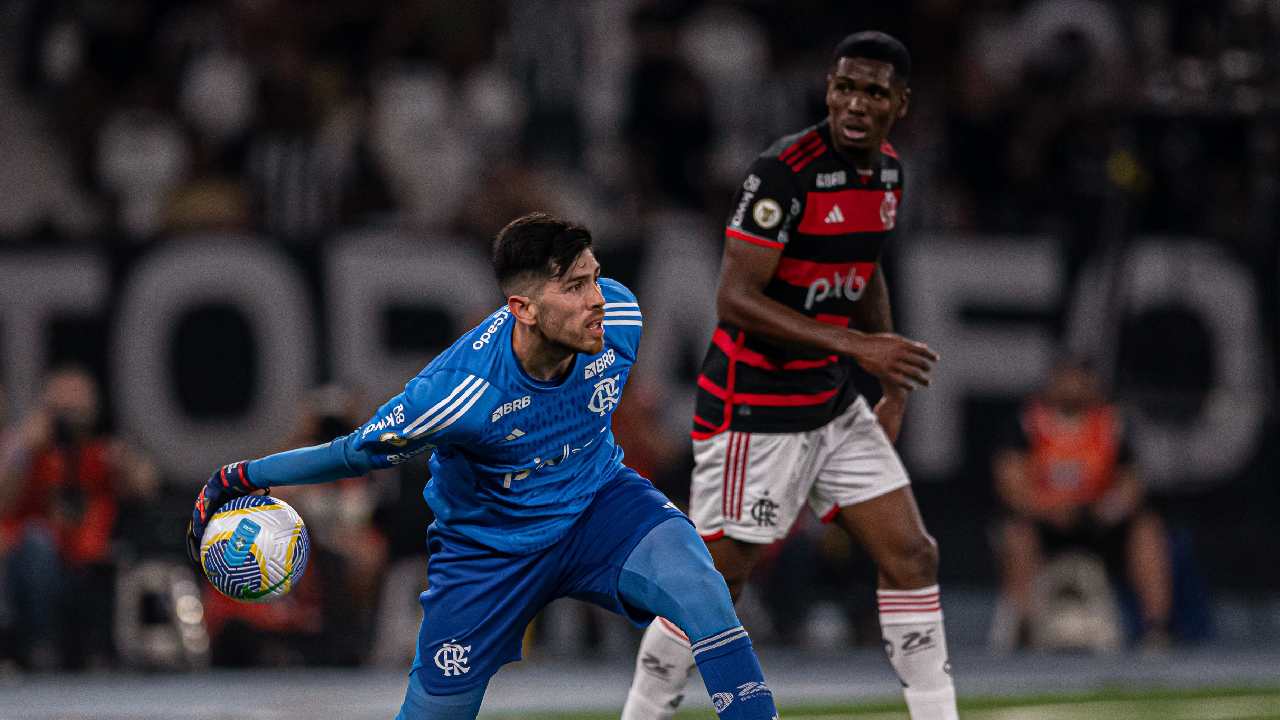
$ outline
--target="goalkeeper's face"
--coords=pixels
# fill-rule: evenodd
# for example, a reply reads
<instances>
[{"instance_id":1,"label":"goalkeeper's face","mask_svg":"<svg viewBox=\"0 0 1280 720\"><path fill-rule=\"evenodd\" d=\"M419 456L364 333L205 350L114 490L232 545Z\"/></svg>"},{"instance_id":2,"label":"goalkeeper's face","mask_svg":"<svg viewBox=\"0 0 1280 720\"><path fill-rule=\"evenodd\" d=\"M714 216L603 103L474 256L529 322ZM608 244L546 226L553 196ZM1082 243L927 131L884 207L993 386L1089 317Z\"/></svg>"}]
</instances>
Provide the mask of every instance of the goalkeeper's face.
<instances>
[{"instance_id":1,"label":"goalkeeper's face","mask_svg":"<svg viewBox=\"0 0 1280 720\"><path fill-rule=\"evenodd\" d=\"M568 270L558 276L547 280L534 303L537 308L537 327L542 336L548 341L579 353L594 354L602 351L604 331L604 299L597 281L600 275L600 266L590 249L585 249L577 256Z\"/></svg>"}]
</instances>

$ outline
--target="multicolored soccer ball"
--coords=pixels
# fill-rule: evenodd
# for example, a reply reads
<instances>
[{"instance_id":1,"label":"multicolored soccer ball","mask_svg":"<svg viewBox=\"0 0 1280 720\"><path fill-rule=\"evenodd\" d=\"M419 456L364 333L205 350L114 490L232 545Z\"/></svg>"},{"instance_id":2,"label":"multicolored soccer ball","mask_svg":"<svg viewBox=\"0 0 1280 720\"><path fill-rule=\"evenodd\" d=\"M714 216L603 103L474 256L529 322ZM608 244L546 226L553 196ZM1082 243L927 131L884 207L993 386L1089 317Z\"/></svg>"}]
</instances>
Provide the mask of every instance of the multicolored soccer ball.
<instances>
[{"instance_id":1,"label":"multicolored soccer ball","mask_svg":"<svg viewBox=\"0 0 1280 720\"><path fill-rule=\"evenodd\" d=\"M209 520L201 540L200 563L207 578L218 591L231 598L247 602L266 602L280 597L290 592L303 575L309 558L310 546L309 534L300 515L284 501L265 495L247 495L229 501Z\"/></svg>"}]
</instances>

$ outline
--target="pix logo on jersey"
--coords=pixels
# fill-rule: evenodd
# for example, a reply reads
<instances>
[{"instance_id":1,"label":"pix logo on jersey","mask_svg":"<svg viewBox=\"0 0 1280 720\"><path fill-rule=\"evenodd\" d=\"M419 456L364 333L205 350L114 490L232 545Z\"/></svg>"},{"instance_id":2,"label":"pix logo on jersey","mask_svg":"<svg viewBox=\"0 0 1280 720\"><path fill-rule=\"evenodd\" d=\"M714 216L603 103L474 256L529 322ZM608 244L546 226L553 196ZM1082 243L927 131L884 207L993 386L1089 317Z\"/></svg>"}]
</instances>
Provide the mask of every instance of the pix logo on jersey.
<instances>
[{"instance_id":1,"label":"pix logo on jersey","mask_svg":"<svg viewBox=\"0 0 1280 720\"><path fill-rule=\"evenodd\" d=\"M833 278L818 278L812 281L809 285L804 307L808 310L829 298L842 298L855 302L860 298L869 280L869 272L865 278L857 266L849 268L845 273L835 272Z\"/></svg>"}]
</instances>

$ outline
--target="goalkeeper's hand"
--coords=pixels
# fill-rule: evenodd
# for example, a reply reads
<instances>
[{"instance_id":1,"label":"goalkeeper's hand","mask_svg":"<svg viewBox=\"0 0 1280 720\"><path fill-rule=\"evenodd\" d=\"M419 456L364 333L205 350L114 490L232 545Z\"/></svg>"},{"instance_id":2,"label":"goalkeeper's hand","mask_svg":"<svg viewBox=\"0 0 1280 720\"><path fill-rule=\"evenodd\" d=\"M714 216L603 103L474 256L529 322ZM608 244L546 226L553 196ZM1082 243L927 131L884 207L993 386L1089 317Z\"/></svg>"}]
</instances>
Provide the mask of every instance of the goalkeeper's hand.
<instances>
[{"instance_id":1,"label":"goalkeeper's hand","mask_svg":"<svg viewBox=\"0 0 1280 720\"><path fill-rule=\"evenodd\" d=\"M224 466L213 473L201 489L195 501L192 517L187 530L186 538L189 557L198 567L200 564L200 543L208 521L223 505L234 498L246 495L260 489L250 483L247 469L248 461L239 461Z\"/></svg>"}]
</instances>

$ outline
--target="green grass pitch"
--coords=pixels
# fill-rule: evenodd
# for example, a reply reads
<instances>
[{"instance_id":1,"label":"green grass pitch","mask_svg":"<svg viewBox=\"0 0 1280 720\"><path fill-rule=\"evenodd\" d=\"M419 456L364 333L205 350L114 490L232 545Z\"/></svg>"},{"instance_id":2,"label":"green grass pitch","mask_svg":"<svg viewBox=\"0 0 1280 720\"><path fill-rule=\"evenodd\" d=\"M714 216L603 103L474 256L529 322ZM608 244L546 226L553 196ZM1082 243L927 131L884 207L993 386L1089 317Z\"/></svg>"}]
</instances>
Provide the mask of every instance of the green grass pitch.
<instances>
[{"instance_id":1,"label":"green grass pitch","mask_svg":"<svg viewBox=\"0 0 1280 720\"><path fill-rule=\"evenodd\" d=\"M1202 689L1183 691L1162 689L1145 692L1125 689L1075 694L961 699L961 718L967 720L1280 720L1280 686L1268 688ZM782 720L907 720L906 707L897 701L853 705L819 705L785 704L780 708ZM588 713L521 714L522 720L617 720L617 713ZM677 714L676 720L714 720L716 715L709 709L689 708ZM495 720L513 720L518 716L486 713L481 716Z\"/></svg>"}]
</instances>

